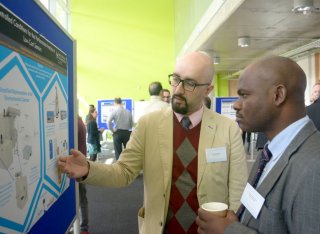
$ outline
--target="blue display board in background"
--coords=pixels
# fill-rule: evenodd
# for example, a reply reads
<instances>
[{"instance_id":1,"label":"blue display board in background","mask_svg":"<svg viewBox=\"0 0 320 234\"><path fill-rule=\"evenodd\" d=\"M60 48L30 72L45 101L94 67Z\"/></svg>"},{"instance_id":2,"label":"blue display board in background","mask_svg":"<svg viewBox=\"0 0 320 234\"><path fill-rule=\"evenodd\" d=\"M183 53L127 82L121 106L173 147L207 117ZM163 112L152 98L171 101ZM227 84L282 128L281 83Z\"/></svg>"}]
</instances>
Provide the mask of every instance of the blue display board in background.
<instances>
[{"instance_id":1,"label":"blue display board in background","mask_svg":"<svg viewBox=\"0 0 320 234\"><path fill-rule=\"evenodd\" d=\"M0 233L65 233L73 221L76 215L75 190L75 182L59 172L57 166L57 157L62 154L68 154L68 150L74 147L74 56L74 41L49 15L35 0L0 0L0 20L1 24L0 33L0 109L6 111L7 115L1 115L0 120L14 125L0 125L1 139L8 142L6 149L9 154L0 154L1 159L6 158L6 163L0 166ZM16 136L15 142L2 133L7 133L10 126L14 128Z\"/></svg>"},{"instance_id":2,"label":"blue display board in background","mask_svg":"<svg viewBox=\"0 0 320 234\"><path fill-rule=\"evenodd\" d=\"M111 113L113 112L114 108L114 99L108 99L104 100L98 100L97 106L98 114L98 128L108 129L107 125L107 121ZM122 99L122 105L132 113L133 111L133 100L128 98L124 99Z\"/></svg>"},{"instance_id":3,"label":"blue display board in background","mask_svg":"<svg viewBox=\"0 0 320 234\"><path fill-rule=\"evenodd\" d=\"M222 115L223 115L234 120L236 119L236 112L233 108L233 106L234 102L238 100L238 97L217 97L216 100L216 112L221 114Z\"/></svg>"}]
</instances>

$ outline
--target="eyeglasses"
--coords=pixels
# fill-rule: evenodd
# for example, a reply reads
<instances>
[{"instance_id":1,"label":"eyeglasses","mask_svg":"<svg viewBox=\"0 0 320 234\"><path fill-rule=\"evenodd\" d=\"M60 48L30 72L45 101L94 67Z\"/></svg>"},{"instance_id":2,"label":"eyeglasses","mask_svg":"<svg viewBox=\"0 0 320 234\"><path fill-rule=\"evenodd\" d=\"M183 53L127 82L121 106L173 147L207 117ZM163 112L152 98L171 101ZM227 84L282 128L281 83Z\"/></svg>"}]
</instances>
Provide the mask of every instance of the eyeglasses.
<instances>
[{"instance_id":1,"label":"eyeglasses","mask_svg":"<svg viewBox=\"0 0 320 234\"><path fill-rule=\"evenodd\" d=\"M174 74L169 74L168 76L169 84L174 87L176 87L181 83L182 83L184 90L191 92L194 91L195 88L199 86L204 86L209 85L211 84L198 84L192 80L181 80L180 77Z\"/></svg>"}]
</instances>

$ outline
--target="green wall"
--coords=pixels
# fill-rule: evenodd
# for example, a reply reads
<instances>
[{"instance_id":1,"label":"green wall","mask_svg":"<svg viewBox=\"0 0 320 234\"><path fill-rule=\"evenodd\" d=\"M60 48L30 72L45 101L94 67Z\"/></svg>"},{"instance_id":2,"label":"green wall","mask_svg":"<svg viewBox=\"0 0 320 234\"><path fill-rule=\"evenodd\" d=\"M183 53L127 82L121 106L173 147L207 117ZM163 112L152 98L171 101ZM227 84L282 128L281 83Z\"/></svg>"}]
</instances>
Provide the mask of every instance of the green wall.
<instances>
[{"instance_id":1,"label":"green wall","mask_svg":"<svg viewBox=\"0 0 320 234\"><path fill-rule=\"evenodd\" d=\"M149 99L148 88L149 83L153 81L161 81L164 87L168 88L167 79L167 74L171 73L173 69L175 59L174 50L174 33L173 2L170 0L140 0L136 1L126 0L117 1L105 0L85 1L87 0L77 0L71 2L71 34L77 42L77 93L79 100L79 106L81 115L88 110L86 104L91 103L96 104L98 99L111 99L117 96L124 98L133 98L134 100Z\"/></svg>"},{"instance_id":2,"label":"green wall","mask_svg":"<svg viewBox=\"0 0 320 234\"><path fill-rule=\"evenodd\" d=\"M216 97L225 97L229 96L229 90L228 86L229 84L227 79L222 79L226 76L222 74L217 74L215 75L214 84L214 88L215 92L214 92Z\"/></svg>"},{"instance_id":3,"label":"green wall","mask_svg":"<svg viewBox=\"0 0 320 234\"><path fill-rule=\"evenodd\" d=\"M177 56L180 52L191 34L198 23L201 19L203 15L214 0L174 0L174 22L175 32L174 36L175 44L175 55ZM216 97L221 96L228 96L228 81L224 79L220 79L223 77L223 74L216 74L214 78L214 93Z\"/></svg>"},{"instance_id":4,"label":"green wall","mask_svg":"<svg viewBox=\"0 0 320 234\"><path fill-rule=\"evenodd\" d=\"M97 0L93 1L75 0L71 3L71 33L77 42L77 93L79 100L80 115L86 114L88 104L96 104L98 99L111 99L117 96L124 98L131 98L135 101L143 99L149 99L148 88L149 83L153 81L160 81L165 88L170 88L167 82L167 74L172 72L176 56L213 0L140 0L136 1L128 0L117 1L113 0ZM228 96L228 82L221 79L218 73L215 78L215 96Z\"/></svg>"},{"instance_id":5,"label":"green wall","mask_svg":"<svg viewBox=\"0 0 320 234\"><path fill-rule=\"evenodd\" d=\"M174 0L174 12L175 22L174 20L175 28L175 54L178 55L183 46L203 15L211 4L213 0Z\"/></svg>"}]
</instances>

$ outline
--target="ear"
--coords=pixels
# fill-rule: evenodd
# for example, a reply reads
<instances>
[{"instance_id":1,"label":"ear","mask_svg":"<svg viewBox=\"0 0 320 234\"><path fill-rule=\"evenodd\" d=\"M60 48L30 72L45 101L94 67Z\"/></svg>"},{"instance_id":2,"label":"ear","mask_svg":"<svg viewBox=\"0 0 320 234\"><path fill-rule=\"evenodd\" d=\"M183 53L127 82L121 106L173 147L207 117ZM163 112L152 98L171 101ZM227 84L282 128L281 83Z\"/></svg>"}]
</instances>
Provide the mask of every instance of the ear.
<instances>
[{"instance_id":1,"label":"ear","mask_svg":"<svg viewBox=\"0 0 320 234\"><path fill-rule=\"evenodd\" d=\"M275 88L274 93L274 101L275 105L279 106L286 100L287 96L287 89L284 85L280 84L274 87Z\"/></svg>"},{"instance_id":2,"label":"ear","mask_svg":"<svg viewBox=\"0 0 320 234\"><path fill-rule=\"evenodd\" d=\"M213 90L214 86L213 85L209 85L206 90L206 95L210 95L208 94Z\"/></svg>"}]
</instances>

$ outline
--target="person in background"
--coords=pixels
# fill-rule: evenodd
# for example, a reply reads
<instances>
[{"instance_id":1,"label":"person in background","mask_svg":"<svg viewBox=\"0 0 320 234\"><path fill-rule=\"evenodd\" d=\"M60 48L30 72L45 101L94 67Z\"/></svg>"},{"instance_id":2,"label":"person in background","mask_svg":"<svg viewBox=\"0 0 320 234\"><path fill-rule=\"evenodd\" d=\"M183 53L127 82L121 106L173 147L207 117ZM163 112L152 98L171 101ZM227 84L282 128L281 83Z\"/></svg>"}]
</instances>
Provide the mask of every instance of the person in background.
<instances>
[{"instance_id":1,"label":"person in background","mask_svg":"<svg viewBox=\"0 0 320 234\"><path fill-rule=\"evenodd\" d=\"M88 202L86 194L86 188L85 184L81 183L79 183L79 192L80 212L80 234L89 234L88 229ZM84 123L79 115L78 115L77 119L78 123L78 150L85 156L87 151L86 146L86 128Z\"/></svg>"},{"instance_id":2,"label":"person in background","mask_svg":"<svg viewBox=\"0 0 320 234\"><path fill-rule=\"evenodd\" d=\"M203 98L209 94L213 88L212 82L214 74L212 59L201 52L193 52L185 55L177 61L173 74L169 74L169 83L172 88L171 108L155 111L140 118L136 127L133 131L126 148L117 162L110 165L88 162L80 152L72 149L70 156L61 156L58 161L62 171L66 173L71 178L77 178L83 182L100 186L119 187L130 185L143 169L144 179L144 207L139 211L140 233L145 234L178 233L196 233L197 227L195 222L198 208L201 204L211 201L223 202L229 205L229 209L236 210L240 204L240 196L244 188L247 177L247 169L246 158L237 122L205 108L203 104Z\"/></svg>"},{"instance_id":3,"label":"person in background","mask_svg":"<svg viewBox=\"0 0 320 234\"><path fill-rule=\"evenodd\" d=\"M95 106L93 104L89 104L89 108L88 113L86 116L85 121L85 125L87 125L89 121L90 115L91 115L90 112L94 110L95 110Z\"/></svg>"},{"instance_id":4,"label":"person in background","mask_svg":"<svg viewBox=\"0 0 320 234\"><path fill-rule=\"evenodd\" d=\"M208 96L204 97L204 98L203 102L205 106L209 109L211 109L211 98Z\"/></svg>"},{"instance_id":5,"label":"person in background","mask_svg":"<svg viewBox=\"0 0 320 234\"><path fill-rule=\"evenodd\" d=\"M170 103L170 91L167 89L162 89L161 94L161 100L168 103L169 105Z\"/></svg>"},{"instance_id":6,"label":"person in background","mask_svg":"<svg viewBox=\"0 0 320 234\"><path fill-rule=\"evenodd\" d=\"M288 58L277 56L262 59L248 66L240 76L238 86L239 100L234 103L237 121L242 129L252 132L264 132L268 138L268 142L262 153L253 166L242 199L243 204L239 209L236 215L229 210L226 217L219 217L199 208L197 222L198 226L198 233L233 234L250 233L320 233L320 224L319 220L320 208L320 143L320 134L306 114L304 95L306 86L306 75L296 62Z\"/></svg>"},{"instance_id":7,"label":"person in background","mask_svg":"<svg viewBox=\"0 0 320 234\"><path fill-rule=\"evenodd\" d=\"M100 137L100 130L98 129L97 120L97 114L98 114L95 108L94 109L90 109L89 114L87 126L87 135L88 151L90 158L91 161L96 161L97 157L97 154L101 152Z\"/></svg>"},{"instance_id":8,"label":"person in background","mask_svg":"<svg viewBox=\"0 0 320 234\"><path fill-rule=\"evenodd\" d=\"M251 142L251 132L243 131L242 132L242 140L245 147L246 145L246 151L249 155L250 152Z\"/></svg>"},{"instance_id":9,"label":"person in background","mask_svg":"<svg viewBox=\"0 0 320 234\"><path fill-rule=\"evenodd\" d=\"M312 91L310 97L310 102L311 104L315 101L319 99L320 95L320 81L319 81L315 83L312 89Z\"/></svg>"},{"instance_id":10,"label":"person in background","mask_svg":"<svg viewBox=\"0 0 320 234\"><path fill-rule=\"evenodd\" d=\"M307 114L309 117L313 122L318 130L319 132L320 130L320 81L313 86L312 93L310 100L312 100L312 104L306 107Z\"/></svg>"},{"instance_id":11,"label":"person in background","mask_svg":"<svg viewBox=\"0 0 320 234\"><path fill-rule=\"evenodd\" d=\"M115 110L111 113L107 122L108 128L113 134L113 142L115 153L115 157L117 161L124 147L126 149L126 145L130 138L131 132L133 125L132 113L128 110L123 107L121 98L119 97L118 97L114 99Z\"/></svg>"},{"instance_id":12,"label":"person in background","mask_svg":"<svg viewBox=\"0 0 320 234\"><path fill-rule=\"evenodd\" d=\"M149 102L144 109L143 113L144 115L154 111L169 107L169 105L168 103L161 100L161 98L160 94L162 90L162 86L160 82L156 81L151 83L150 82L149 88L150 100Z\"/></svg>"}]
</instances>

